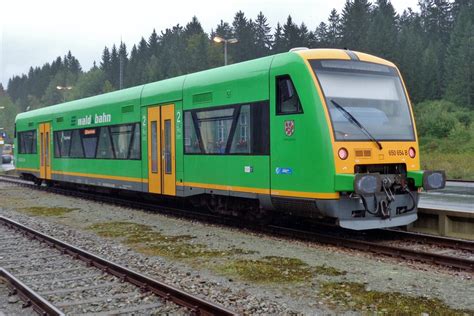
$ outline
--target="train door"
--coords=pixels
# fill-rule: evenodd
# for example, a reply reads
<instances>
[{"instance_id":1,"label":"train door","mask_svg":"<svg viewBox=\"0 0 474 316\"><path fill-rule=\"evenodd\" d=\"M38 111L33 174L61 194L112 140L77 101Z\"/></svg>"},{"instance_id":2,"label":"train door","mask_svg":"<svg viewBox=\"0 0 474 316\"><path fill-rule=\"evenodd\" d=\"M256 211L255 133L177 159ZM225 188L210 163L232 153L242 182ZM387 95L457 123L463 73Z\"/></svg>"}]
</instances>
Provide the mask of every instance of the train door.
<instances>
[{"instance_id":1,"label":"train door","mask_svg":"<svg viewBox=\"0 0 474 316\"><path fill-rule=\"evenodd\" d=\"M174 104L172 104L161 107L161 117L162 139L162 182L163 186L162 193L166 195L176 196L176 178L175 171L176 167L175 163L175 139Z\"/></svg>"},{"instance_id":2,"label":"train door","mask_svg":"<svg viewBox=\"0 0 474 316\"><path fill-rule=\"evenodd\" d=\"M148 109L148 187L150 193L162 193L161 176L161 161L160 157L161 147L160 127L161 123L160 116L160 107L152 107Z\"/></svg>"},{"instance_id":3,"label":"train door","mask_svg":"<svg viewBox=\"0 0 474 316\"><path fill-rule=\"evenodd\" d=\"M176 178L175 171L176 167L175 160L175 132L174 109L174 104L167 105L148 108L148 180L149 192L168 195L176 195Z\"/></svg>"},{"instance_id":4,"label":"train door","mask_svg":"<svg viewBox=\"0 0 474 316\"><path fill-rule=\"evenodd\" d=\"M50 146L51 142L51 128L50 123L41 123L39 126L39 130L40 138L39 136L40 146L40 179L46 179L51 180L51 150Z\"/></svg>"}]
</instances>

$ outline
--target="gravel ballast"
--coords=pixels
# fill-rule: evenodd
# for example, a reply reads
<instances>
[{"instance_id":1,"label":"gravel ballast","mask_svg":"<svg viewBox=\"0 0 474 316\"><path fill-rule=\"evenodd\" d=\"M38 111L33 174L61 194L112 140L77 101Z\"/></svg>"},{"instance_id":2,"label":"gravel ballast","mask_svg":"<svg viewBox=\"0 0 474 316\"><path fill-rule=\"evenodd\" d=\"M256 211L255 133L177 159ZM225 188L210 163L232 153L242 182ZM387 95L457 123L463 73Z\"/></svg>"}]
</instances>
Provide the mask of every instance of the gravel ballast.
<instances>
[{"instance_id":1,"label":"gravel ballast","mask_svg":"<svg viewBox=\"0 0 474 316\"><path fill-rule=\"evenodd\" d=\"M323 294L324 284L355 283L363 285L368 292L372 291L405 294L410 297L438 300L450 308L469 310L474 306L474 284L471 273L459 273L425 264L409 263L384 257L375 257L366 253L310 243L275 238L226 227L221 227L135 210L30 189L0 182L0 214L52 236L189 292L244 314L332 314L344 312L351 313L374 309L370 301L362 308L352 293L346 291L343 301L335 295ZM151 241L138 243L131 239L138 237L125 231L126 237L116 234L107 238L96 228L105 223L130 224L150 230L147 236L159 237L166 247L157 248ZM261 264L262 260L270 262L287 260L291 265L274 279L252 275L250 279L238 273L247 264ZM171 242L176 239L182 247L176 250Z\"/></svg>"}]
</instances>

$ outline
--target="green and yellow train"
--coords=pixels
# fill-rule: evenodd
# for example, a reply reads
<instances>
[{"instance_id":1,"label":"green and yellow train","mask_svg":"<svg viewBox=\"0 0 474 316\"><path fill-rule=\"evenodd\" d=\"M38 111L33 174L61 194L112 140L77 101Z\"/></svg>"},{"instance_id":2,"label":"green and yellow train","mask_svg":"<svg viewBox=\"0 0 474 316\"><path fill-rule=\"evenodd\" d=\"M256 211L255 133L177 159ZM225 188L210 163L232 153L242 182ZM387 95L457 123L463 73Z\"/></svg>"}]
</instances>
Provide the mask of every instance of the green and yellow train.
<instances>
[{"instance_id":1,"label":"green and yellow train","mask_svg":"<svg viewBox=\"0 0 474 316\"><path fill-rule=\"evenodd\" d=\"M445 181L445 173L420 170L416 129L408 96L399 72L393 63L364 53L333 49L296 49L289 52L218 68L22 113L16 117L16 167L23 177L52 185L67 183L121 190L185 199L195 204L204 205L215 212L236 214L284 212L297 216L333 218L339 226L357 230L405 225L417 220L418 188L433 189L443 188Z\"/></svg>"}]
</instances>

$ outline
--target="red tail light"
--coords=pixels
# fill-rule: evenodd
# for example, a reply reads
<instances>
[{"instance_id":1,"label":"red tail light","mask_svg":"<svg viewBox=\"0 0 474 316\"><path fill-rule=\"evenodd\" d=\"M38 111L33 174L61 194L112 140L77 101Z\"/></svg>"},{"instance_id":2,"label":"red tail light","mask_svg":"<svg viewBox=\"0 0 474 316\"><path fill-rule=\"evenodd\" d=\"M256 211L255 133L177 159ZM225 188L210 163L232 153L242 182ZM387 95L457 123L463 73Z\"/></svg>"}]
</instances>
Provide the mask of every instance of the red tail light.
<instances>
[{"instance_id":1,"label":"red tail light","mask_svg":"<svg viewBox=\"0 0 474 316\"><path fill-rule=\"evenodd\" d=\"M412 147L410 147L409 150L409 154L410 158L415 158L416 154L416 152L414 148Z\"/></svg>"}]
</instances>

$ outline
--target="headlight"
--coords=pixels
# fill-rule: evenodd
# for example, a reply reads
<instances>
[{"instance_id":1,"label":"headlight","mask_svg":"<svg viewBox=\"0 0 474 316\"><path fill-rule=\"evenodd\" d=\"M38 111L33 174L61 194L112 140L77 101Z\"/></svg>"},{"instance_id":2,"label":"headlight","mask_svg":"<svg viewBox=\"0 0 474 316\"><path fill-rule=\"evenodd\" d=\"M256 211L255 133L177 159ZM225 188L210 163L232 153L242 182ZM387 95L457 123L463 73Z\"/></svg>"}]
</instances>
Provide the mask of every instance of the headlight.
<instances>
[{"instance_id":1,"label":"headlight","mask_svg":"<svg viewBox=\"0 0 474 316\"><path fill-rule=\"evenodd\" d=\"M370 195L380 191L381 189L381 179L380 175L376 173L371 173L373 174L356 174L354 181L354 188L356 193L360 195Z\"/></svg>"},{"instance_id":2,"label":"headlight","mask_svg":"<svg viewBox=\"0 0 474 316\"><path fill-rule=\"evenodd\" d=\"M445 172L443 171L425 171L423 175L423 186L424 190L429 190L442 189L444 188L446 183L446 179Z\"/></svg>"}]
</instances>

